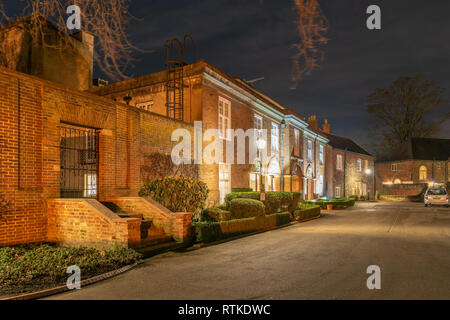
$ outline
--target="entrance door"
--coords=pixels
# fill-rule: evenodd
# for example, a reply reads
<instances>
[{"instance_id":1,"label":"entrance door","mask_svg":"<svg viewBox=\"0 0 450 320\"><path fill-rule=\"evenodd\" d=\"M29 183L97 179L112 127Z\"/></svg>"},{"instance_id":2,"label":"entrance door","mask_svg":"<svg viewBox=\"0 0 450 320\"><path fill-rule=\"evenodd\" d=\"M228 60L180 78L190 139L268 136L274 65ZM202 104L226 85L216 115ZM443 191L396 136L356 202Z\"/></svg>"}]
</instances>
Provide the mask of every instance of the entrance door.
<instances>
[{"instance_id":1,"label":"entrance door","mask_svg":"<svg viewBox=\"0 0 450 320\"><path fill-rule=\"evenodd\" d=\"M96 129L76 126L68 124L62 123L60 129L60 136L61 140L60 145L60 198L97 198L98 194L98 133Z\"/></svg>"}]
</instances>

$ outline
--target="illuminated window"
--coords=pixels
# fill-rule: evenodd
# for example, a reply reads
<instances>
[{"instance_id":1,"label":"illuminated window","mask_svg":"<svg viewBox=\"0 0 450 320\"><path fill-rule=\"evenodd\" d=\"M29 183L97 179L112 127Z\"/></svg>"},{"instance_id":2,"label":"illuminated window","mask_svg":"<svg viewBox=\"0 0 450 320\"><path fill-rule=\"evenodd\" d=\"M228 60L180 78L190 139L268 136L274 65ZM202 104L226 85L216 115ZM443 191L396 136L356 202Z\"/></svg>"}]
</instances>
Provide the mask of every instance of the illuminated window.
<instances>
[{"instance_id":1,"label":"illuminated window","mask_svg":"<svg viewBox=\"0 0 450 320\"><path fill-rule=\"evenodd\" d=\"M427 168L425 166L421 166L419 170L419 180L426 180L427 178Z\"/></svg>"},{"instance_id":2,"label":"illuminated window","mask_svg":"<svg viewBox=\"0 0 450 320\"><path fill-rule=\"evenodd\" d=\"M398 170L397 165L398 164L391 164L391 171L397 171Z\"/></svg>"},{"instance_id":3,"label":"illuminated window","mask_svg":"<svg viewBox=\"0 0 450 320\"><path fill-rule=\"evenodd\" d=\"M231 129L231 102L221 97L219 97L219 120L218 118L219 126L219 137L223 139L230 140L231 138L231 132L227 129Z\"/></svg>"},{"instance_id":4,"label":"illuminated window","mask_svg":"<svg viewBox=\"0 0 450 320\"><path fill-rule=\"evenodd\" d=\"M337 155L336 164L336 169L339 170L343 170L343 158L341 154L339 154Z\"/></svg>"},{"instance_id":5,"label":"illuminated window","mask_svg":"<svg viewBox=\"0 0 450 320\"><path fill-rule=\"evenodd\" d=\"M278 124L272 122L271 127L271 147L272 153L278 153L279 149L279 131Z\"/></svg>"},{"instance_id":6,"label":"illuminated window","mask_svg":"<svg viewBox=\"0 0 450 320\"><path fill-rule=\"evenodd\" d=\"M399 179L395 179L394 182L394 184L401 184L401 180Z\"/></svg>"},{"instance_id":7,"label":"illuminated window","mask_svg":"<svg viewBox=\"0 0 450 320\"><path fill-rule=\"evenodd\" d=\"M308 162L312 162L312 142L311 140L307 140L307 158Z\"/></svg>"},{"instance_id":8,"label":"illuminated window","mask_svg":"<svg viewBox=\"0 0 450 320\"><path fill-rule=\"evenodd\" d=\"M95 174L85 174L84 177L84 197L96 197L97 193L97 175Z\"/></svg>"},{"instance_id":9,"label":"illuminated window","mask_svg":"<svg viewBox=\"0 0 450 320\"><path fill-rule=\"evenodd\" d=\"M336 187L335 190L335 197L341 197L341 187Z\"/></svg>"},{"instance_id":10,"label":"illuminated window","mask_svg":"<svg viewBox=\"0 0 450 320\"><path fill-rule=\"evenodd\" d=\"M324 147L321 145L320 144L319 150L319 154L320 164L323 165L324 163Z\"/></svg>"},{"instance_id":11,"label":"illuminated window","mask_svg":"<svg viewBox=\"0 0 450 320\"><path fill-rule=\"evenodd\" d=\"M357 171L360 172L362 171L362 161L361 159L357 159Z\"/></svg>"},{"instance_id":12,"label":"illuminated window","mask_svg":"<svg viewBox=\"0 0 450 320\"><path fill-rule=\"evenodd\" d=\"M298 129L294 129L294 144L293 155L296 156L300 156L300 131Z\"/></svg>"}]
</instances>

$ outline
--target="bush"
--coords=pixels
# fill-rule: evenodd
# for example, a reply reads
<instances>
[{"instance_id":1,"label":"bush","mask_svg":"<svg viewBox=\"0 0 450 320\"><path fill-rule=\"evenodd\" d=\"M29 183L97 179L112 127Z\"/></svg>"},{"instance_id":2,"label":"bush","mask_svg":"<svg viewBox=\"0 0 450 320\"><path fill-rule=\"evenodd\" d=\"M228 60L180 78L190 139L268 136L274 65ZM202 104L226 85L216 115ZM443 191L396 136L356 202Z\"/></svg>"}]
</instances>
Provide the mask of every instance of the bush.
<instances>
[{"instance_id":1,"label":"bush","mask_svg":"<svg viewBox=\"0 0 450 320\"><path fill-rule=\"evenodd\" d=\"M28 245L30 246L6 247L0 248L0 289L3 294L10 293L18 294L31 289L40 289L62 284L66 281L68 276L66 272L68 266L75 265L80 267L83 279L106 272L111 271L136 262L140 259L141 255L131 249L126 249L118 246L108 250L100 250L86 247L68 248L55 247L48 245Z\"/></svg>"},{"instance_id":2,"label":"bush","mask_svg":"<svg viewBox=\"0 0 450 320\"><path fill-rule=\"evenodd\" d=\"M298 204L302 197L302 194L299 192L266 192L265 197L264 203L266 210L265 209L266 214L276 213L282 211L286 211L293 212L297 208ZM234 199L244 198L247 199L260 200L260 192L233 192L226 195L225 199L228 207L229 208L231 201Z\"/></svg>"},{"instance_id":3,"label":"bush","mask_svg":"<svg viewBox=\"0 0 450 320\"><path fill-rule=\"evenodd\" d=\"M339 198L335 199L331 199L329 200L325 199L309 200L304 202L307 204L317 205L319 206L323 209L327 209L327 204L331 204L333 205L333 209L343 209L354 205L355 203L355 199L351 198Z\"/></svg>"},{"instance_id":4,"label":"bush","mask_svg":"<svg viewBox=\"0 0 450 320\"><path fill-rule=\"evenodd\" d=\"M260 201L252 199L239 198L231 200L230 205L230 209L233 219L239 219L258 216L261 216L265 214L265 208L264 204Z\"/></svg>"},{"instance_id":5,"label":"bush","mask_svg":"<svg viewBox=\"0 0 450 320\"><path fill-rule=\"evenodd\" d=\"M225 196L225 201L228 207L233 199L241 198L259 200L260 198L260 192L231 192Z\"/></svg>"},{"instance_id":6,"label":"bush","mask_svg":"<svg viewBox=\"0 0 450 320\"><path fill-rule=\"evenodd\" d=\"M316 217L320 215L320 209L321 209L319 205L303 204L301 205L300 205L298 209L294 211L294 218L299 221Z\"/></svg>"},{"instance_id":7,"label":"bush","mask_svg":"<svg viewBox=\"0 0 450 320\"><path fill-rule=\"evenodd\" d=\"M205 183L188 177L181 177L177 178L163 178L154 180L143 186L139 193L140 196L148 196L173 212L198 212L203 209L208 196L209 191Z\"/></svg>"},{"instance_id":8,"label":"bush","mask_svg":"<svg viewBox=\"0 0 450 320\"><path fill-rule=\"evenodd\" d=\"M251 188L232 188L232 192L253 192L253 189Z\"/></svg>"},{"instance_id":9,"label":"bush","mask_svg":"<svg viewBox=\"0 0 450 320\"><path fill-rule=\"evenodd\" d=\"M214 206L216 207L211 207L203 210L202 213L201 217L201 221L205 221L218 222L229 220L231 219L231 212L226 210L222 210L223 206Z\"/></svg>"},{"instance_id":10,"label":"bush","mask_svg":"<svg viewBox=\"0 0 450 320\"><path fill-rule=\"evenodd\" d=\"M220 222L202 222L193 224L196 236L196 242L204 242L202 243L212 242L238 235L266 229L272 227L286 224L290 222L290 212L283 212L265 216L259 216L250 218L238 219Z\"/></svg>"}]
</instances>

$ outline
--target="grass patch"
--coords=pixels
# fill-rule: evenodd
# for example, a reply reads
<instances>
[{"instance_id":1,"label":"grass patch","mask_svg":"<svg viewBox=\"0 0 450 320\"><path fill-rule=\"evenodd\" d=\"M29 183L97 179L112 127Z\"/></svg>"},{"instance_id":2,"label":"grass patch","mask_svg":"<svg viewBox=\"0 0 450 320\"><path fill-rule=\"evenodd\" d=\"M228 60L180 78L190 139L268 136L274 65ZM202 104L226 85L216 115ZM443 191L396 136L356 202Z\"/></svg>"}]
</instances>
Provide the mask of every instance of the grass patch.
<instances>
[{"instance_id":1,"label":"grass patch","mask_svg":"<svg viewBox=\"0 0 450 320\"><path fill-rule=\"evenodd\" d=\"M6 247L0 248L0 295L14 295L36 291L57 286L64 285L70 275L66 273L68 266L75 265L79 266L81 270L81 280L113 270L137 262L142 256L133 250L120 247L116 247L106 250L100 250L93 248L82 247L68 248L57 247L46 244L40 245L32 245L13 247Z\"/></svg>"}]
</instances>

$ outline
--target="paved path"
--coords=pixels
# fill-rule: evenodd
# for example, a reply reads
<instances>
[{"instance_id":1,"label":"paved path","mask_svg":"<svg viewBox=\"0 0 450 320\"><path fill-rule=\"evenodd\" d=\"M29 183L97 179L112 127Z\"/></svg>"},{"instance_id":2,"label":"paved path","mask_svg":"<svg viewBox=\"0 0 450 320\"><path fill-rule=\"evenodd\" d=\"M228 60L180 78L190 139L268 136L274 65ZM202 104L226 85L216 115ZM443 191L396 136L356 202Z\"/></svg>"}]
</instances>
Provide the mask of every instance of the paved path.
<instances>
[{"instance_id":1,"label":"paved path","mask_svg":"<svg viewBox=\"0 0 450 320\"><path fill-rule=\"evenodd\" d=\"M379 203L359 203L351 209L323 213L323 218L217 245L183 253L169 253L146 260L142 265L122 275L80 290L50 297L52 299L450 299L450 208L425 208L419 203ZM370 265L378 265L381 269L381 290L368 290L366 286L366 268Z\"/></svg>"}]
</instances>

